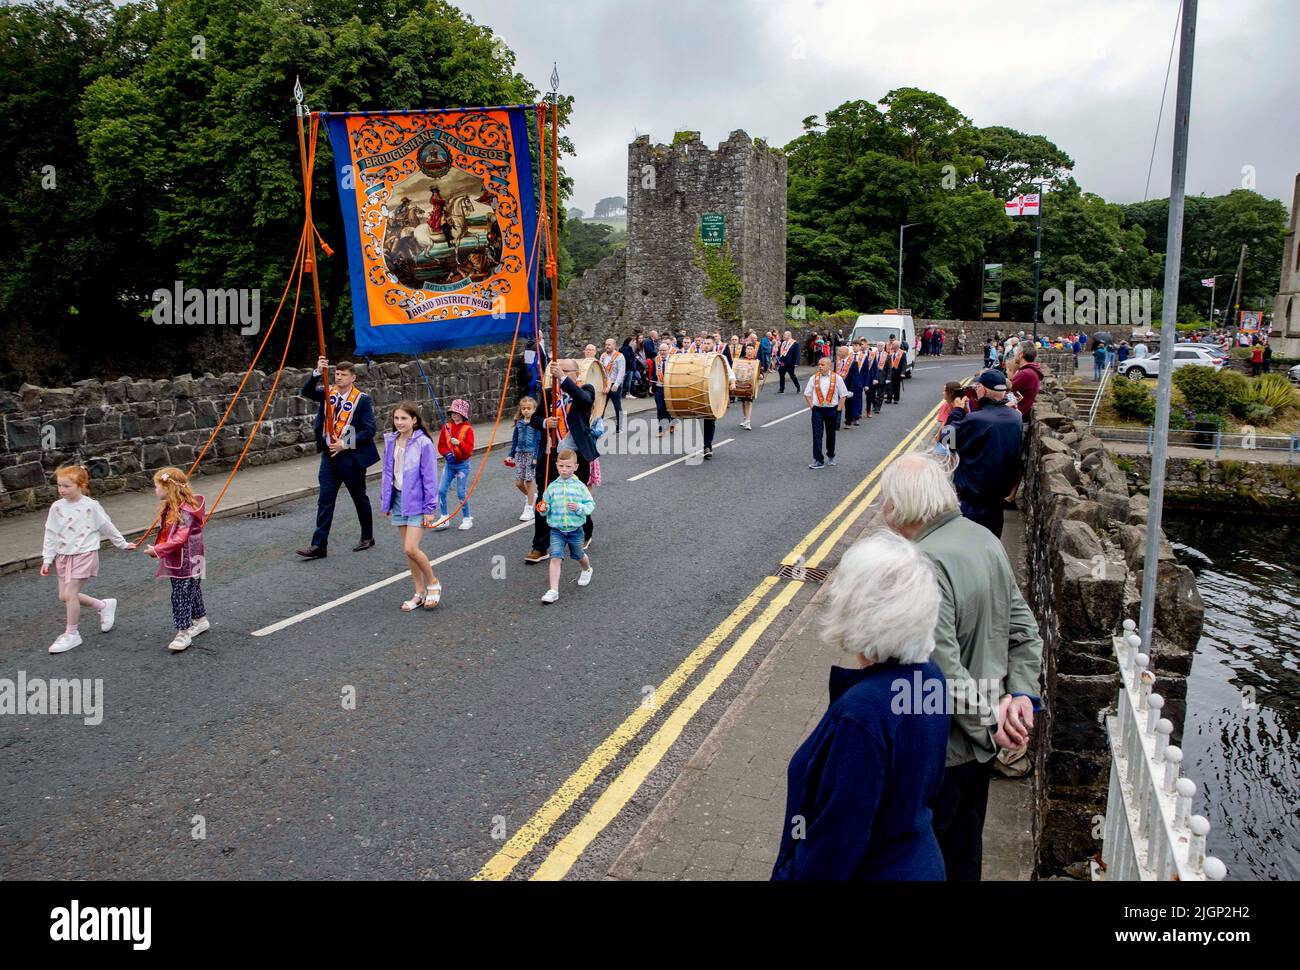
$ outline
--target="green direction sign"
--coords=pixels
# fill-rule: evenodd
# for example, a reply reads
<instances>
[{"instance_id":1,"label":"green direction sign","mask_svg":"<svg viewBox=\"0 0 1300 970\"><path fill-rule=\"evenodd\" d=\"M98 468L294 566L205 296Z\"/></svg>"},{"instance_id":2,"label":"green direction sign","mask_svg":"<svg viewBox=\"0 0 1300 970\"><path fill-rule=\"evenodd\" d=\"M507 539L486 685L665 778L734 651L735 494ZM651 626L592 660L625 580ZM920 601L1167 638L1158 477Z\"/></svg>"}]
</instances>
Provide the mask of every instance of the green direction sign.
<instances>
[{"instance_id":1,"label":"green direction sign","mask_svg":"<svg viewBox=\"0 0 1300 970\"><path fill-rule=\"evenodd\" d=\"M723 213L705 213L701 215L700 232L701 240L705 245L720 246L724 243L725 225L725 217Z\"/></svg>"}]
</instances>

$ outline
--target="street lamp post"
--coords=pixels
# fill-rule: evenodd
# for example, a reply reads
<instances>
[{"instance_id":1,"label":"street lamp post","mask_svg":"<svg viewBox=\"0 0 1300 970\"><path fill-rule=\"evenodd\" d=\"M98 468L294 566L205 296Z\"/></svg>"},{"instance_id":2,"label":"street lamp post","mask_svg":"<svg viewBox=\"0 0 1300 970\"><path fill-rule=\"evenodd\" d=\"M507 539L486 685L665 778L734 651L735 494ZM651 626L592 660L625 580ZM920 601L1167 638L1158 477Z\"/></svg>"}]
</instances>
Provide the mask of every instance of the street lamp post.
<instances>
[{"instance_id":1,"label":"street lamp post","mask_svg":"<svg viewBox=\"0 0 1300 970\"><path fill-rule=\"evenodd\" d=\"M905 224L900 226L899 241L898 281L896 309L902 309L901 302L901 295L903 268L903 250L904 232L908 228L923 224L918 222L916 223Z\"/></svg>"}]
</instances>

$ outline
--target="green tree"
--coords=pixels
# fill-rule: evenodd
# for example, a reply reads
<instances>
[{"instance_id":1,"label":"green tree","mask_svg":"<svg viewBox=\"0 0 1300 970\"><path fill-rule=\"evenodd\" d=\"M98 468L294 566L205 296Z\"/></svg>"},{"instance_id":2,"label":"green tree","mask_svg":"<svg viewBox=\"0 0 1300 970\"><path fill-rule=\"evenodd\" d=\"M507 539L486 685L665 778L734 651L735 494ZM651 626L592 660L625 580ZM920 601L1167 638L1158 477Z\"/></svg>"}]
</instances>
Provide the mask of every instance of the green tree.
<instances>
[{"instance_id":1,"label":"green tree","mask_svg":"<svg viewBox=\"0 0 1300 970\"><path fill-rule=\"evenodd\" d=\"M442 0L152 0L121 5L81 0L65 6L43 2L0 10L5 68L0 84L13 182L28 183L42 159L57 159L61 176L57 194L32 189L2 202L7 252L24 254L0 269L0 315L6 336L40 330L58 347L96 346L96 355L50 359L40 372L61 379L115 371L167 374L196 365L229 364L213 353L196 354L193 329L157 327L147 320L153 290L183 279L187 286L262 288L265 327L288 277L302 222L302 193L296 130L289 97L295 77L300 75L310 108L336 110L388 107L531 103L538 93L515 69L514 56L492 33ZM330 145L321 132L312 188L316 226L337 255L321 258L322 302L336 351L351 347L347 277ZM237 345L222 348L237 359L248 352L228 328L216 328ZM314 355L311 340L297 340L296 360ZM561 123L572 109L568 98L560 101ZM561 178L561 206L572 185ZM569 155L573 147L562 137L559 149Z\"/></svg>"}]
</instances>

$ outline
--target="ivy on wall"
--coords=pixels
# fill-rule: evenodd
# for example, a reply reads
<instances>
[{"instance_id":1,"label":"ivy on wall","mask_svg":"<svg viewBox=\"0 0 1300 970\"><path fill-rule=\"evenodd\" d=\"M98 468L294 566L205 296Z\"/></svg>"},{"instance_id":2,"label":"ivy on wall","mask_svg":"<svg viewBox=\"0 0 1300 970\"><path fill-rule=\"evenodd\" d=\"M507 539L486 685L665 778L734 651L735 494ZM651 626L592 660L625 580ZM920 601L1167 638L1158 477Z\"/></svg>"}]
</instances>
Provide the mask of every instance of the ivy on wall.
<instances>
[{"instance_id":1,"label":"ivy on wall","mask_svg":"<svg viewBox=\"0 0 1300 970\"><path fill-rule=\"evenodd\" d=\"M742 318L741 307L743 284L737 273L729 245L725 242L721 247L707 246L697 238L695 244L697 265L704 271L706 278L704 294L714 300L723 319L739 322Z\"/></svg>"}]
</instances>

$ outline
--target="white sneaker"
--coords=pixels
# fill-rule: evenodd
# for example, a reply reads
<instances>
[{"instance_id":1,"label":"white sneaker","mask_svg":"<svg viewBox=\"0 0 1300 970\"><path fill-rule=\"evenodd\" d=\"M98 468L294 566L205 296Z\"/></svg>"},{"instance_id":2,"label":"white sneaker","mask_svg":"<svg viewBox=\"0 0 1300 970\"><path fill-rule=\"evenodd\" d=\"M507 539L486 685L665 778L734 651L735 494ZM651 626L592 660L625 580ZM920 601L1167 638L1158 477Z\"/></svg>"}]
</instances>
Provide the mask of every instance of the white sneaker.
<instances>
[{"instance_id":1,"label":"white sneaker","mask_svg":"<svg viewBox=\"0 0 1300 970\"><path fill-rule=\"evenodd\" d=\"M54 641L49 648L49 653L56 654L66 652L82 644L82 639L79 632L71 633L64 632Z\"/></svg>"},{"instance_id":2,"label":"white sneaker","mask_svg":"<svg viewBox=\"0 0 1300 970\"><path fill-rule=\"evenodd\" d=\"M209 631L210 625L208 618L204 616L193 623L187 631L191 638Z\"/></svg>"},{"instance_id":3,"label":"white sneaker","mask_svg":"<svg viewBox=\"0 0 1300 970\"><path fill-rule=\"evenodd\" d=\"M747 421L743 421L740 425L742 429L748 430L752 430L751 422Z\"/></svg>"},{"instance_id":4,"label":"white sneaker","mask_svg":"<svg viewBox=\"0 0 1300 970\"><path fill-rule=\"evenodd\" d=\"M115 615L118 601L114 598L104 600L105 606L100 612L100 626L101 632L109 632L113 628L115 621Z\"/></svg>"},{"instance_id":5,"label":"white sneaker","mask_svg":"<svg viewBox=\"0 0 1300 970\"><path fill-rule=\"evenodd\" d=\"M465 517L458 528L462 531L470 530L473 526L473 517Z\"/></svg>"},{"instance_id":6,"label":"white sneaker","mask_svg":"<svg viewBox=\"0 0 1300 970\"><path fill-rule=\"evenodd\" d=\"M188 631L178 631L174 639L168 645L168 649L174 652L179 652L188 648L192 642L192 637Z\"/></svg>"},{"instance_id":7,"label":"white sneaker","mask_svg":"<svg viewBox=\"0 0 1300 970\"><path fill-rule=\"evenodd\" d=\"M441 531L450 528L449 520L445 519L440 521L433 527L433 531Z\"/></svg>"},{"instance_id":8,"label":"white sneaker","mask_svg":"<svg viewBox=\"0 0 1300 970\"><path fill-rule=\"evenodd\" d=\"M558 590L554 589L549 589L543 596L541 599L543 603L548 604L558 601L560 595Z\"/></svg>"},{"instance_id":9,"label":"white sneaker","mask_svg":"<svg viewBox=\"0 0 1300 970\"><path fill-rule=\"evenodd\" d=\"M591 567L581 571L577 581L577 584L584 587L590 584L594 571Z\"/></svg>"},{"instance_id":10,"label":"white sneaker","mask_svg":"<svg viewBox=\"0 0 1300 970\"><path fill-rule=\"evenodd\" d=\"M519 518L519 521L524 522L533 520L534 516L534 511L532 507L528 505L522 512Z\"/></svg>"}]
</instances>

